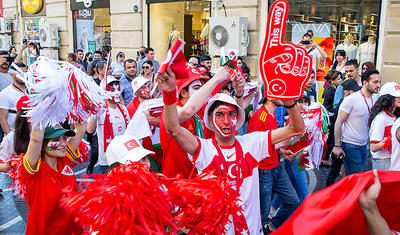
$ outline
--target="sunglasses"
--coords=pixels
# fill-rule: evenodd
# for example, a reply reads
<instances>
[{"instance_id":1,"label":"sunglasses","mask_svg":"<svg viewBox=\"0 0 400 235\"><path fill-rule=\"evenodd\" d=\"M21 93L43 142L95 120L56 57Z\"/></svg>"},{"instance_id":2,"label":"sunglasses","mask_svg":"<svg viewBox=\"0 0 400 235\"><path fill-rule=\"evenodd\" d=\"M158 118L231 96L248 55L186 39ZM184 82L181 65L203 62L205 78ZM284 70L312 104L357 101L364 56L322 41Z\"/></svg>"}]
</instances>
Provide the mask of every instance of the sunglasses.
<instances>
[{"instance_id":1,"label":"sunglasses","mask_svg":"<svg viewBox=\"0 0 400 235\"><path fill-rule=\"evenodd\" d=\"M124 54L120 54L119 57L125 57L125 55Z\"/></svg>"},{"instance_id":2,"label":"sunglasses","mask_svg":"<svg viewBox=\"0 0 400 235\"><path fill-rule=\"evenodd\" d=\"M150 69L150 66L142 66L142 69Z\"/></svg>"}]
</instances>

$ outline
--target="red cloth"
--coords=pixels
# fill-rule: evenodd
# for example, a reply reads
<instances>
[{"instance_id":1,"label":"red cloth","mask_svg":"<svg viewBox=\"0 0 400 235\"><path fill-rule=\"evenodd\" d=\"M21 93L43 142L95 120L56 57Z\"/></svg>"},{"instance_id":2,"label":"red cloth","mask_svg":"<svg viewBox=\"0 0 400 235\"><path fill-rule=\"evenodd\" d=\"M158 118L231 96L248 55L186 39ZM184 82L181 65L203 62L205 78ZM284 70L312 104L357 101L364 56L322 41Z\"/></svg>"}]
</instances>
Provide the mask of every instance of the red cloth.
<instances>
[{"instance_id":1,"label":"red cloth","mask_svg":"<svg viewBox=\"0 0 400 235\"><path fill-rule=\"evenodd\" d=\"M248 133L250 133L258 131L264 131L278 129L279 127L274 114L273 115L269 114L269 113L265 106L264 105L259 109L258 109L250 119L249 121L248 128ZM259 164L259 169L272 169L278 166L279 165L279 161L278 152L274 150L271 156L266 158L262 161Z\"/></svg>"},{"instance_id":2,"label":"red cloth","mask_svg":"<svg viewBox=\"0 0 400 235\"><path fill-rule=\"evenodd\" d=\"M292 235L290 234L312 235L316 234L321 235L354 234L369 234L367 228L366 223L358 203L359 194L374 182L374 176L372 171L349 175L335 184L323 190L309 195L302 204L282 226L271 235ZM392 230L400 231L400 171L378 171L379 178L382 186L380 194L377 200L378 208Z\"/></svg>"},{"instance_id":3,"label":"red cloth","mask_svg":"<svg viewBox=\"0 0 400 235\"><path fill-rule=\"evenodd\" d=\"M140 104L140 102L138 98L139 97L136 97L127 105L127 109L130 117L132 120L132 118L135 113L137 109Z\"/></svg>"},{"instance_id":4,"label":"red cloth","mask_svg":"<svg viewBox=\"0 0 400 235\"><path fill-rule=\"evenodd\" d=\"M83 231L81 226L75 222L73 216L65 211L66 210L58 205L62 194L62 189L66 187L72 187L74 191L78 191L77 181L71 167L70 162L67 157L57 158L57 171L51 168L43 161L41 161L38 172L32 175L22 166L23 170L21 172L23 181L22 182L26 187L26 198L29 208L28 218L26 232L27 235L32 234L38 235L43 234L81 234Z\"/></svg>"}]
</instances>

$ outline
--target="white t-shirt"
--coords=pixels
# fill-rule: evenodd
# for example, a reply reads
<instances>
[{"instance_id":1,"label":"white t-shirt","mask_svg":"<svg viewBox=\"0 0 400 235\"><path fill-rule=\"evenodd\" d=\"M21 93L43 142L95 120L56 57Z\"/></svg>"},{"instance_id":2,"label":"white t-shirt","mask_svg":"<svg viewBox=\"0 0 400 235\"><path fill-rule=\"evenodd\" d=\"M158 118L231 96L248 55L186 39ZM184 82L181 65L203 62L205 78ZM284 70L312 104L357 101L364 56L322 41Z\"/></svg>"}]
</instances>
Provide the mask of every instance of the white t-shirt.
<instances>
[{"instance_id":1,"label":"white t-shirt","mask_svg":"<svg viewBox=\"0 0 400 235\"><path fill-rule=\"evenodd\" d=\"M19 99L26 94L18 90L11 85L10 85L0 92L0 107L1 109L12 110L16 111L16 104ZM10 127L11 130L14 130L15 126L15 123L16 113L10 113L9 111L8 116L8 123Z\"/></svg>"},{"instance_id":2,"label":"white t-shirt","mask_svg":"<svg viewBox=\"0 0 400 235\"><path fill-rule=\"evenodd\" d=\"M307 53L312 57L312 67L314 71L316 71L317 59L321 59L322 57L321 53L319 52L317 48L314 48L311 52ZM307 51L307 52L311 49L309 49L305 51Z\"/></svg>"},{"instance_id":3,"label":"white t-shirt","mask_svg":"<svg viewBox=\"0 0 400 235\"><path fill-rule=\"evenodd\" d=\"M389 137L391 133L391 129L397 117L388 115L387 113L383 111L378 114L377 115L372 122L371 125L369 134L371 143L378 143L385 139ZM371 154L374 159L385 159L390 158L391 154L389 153L388 149L384 150L381 150L373 153L371 149Z\"/></svg>"},{"instance_id":4,"label":"white t-shirt","mask_svg":"<svg viewBox=\"0 0 400 235\"><path fill-rule=\"evenodd\" d=\"M14 138L15 134L14 131L11 131L4 137L0 145L0 162L3 161L3 162L7 161L15 154L14 147Z\"/></svg>"},{"instance_id":5,"label":"white t-shirt","mask_svg":"<svg viewBox=\"0 0 400 235\"><path fill-rule=\"evenodd\" d=\"M365 97L365 101L360 90L346 97L345 97L339 109L349 114L348 118L344 122L342 126L342 135L341 140L346 143L355 144L353 145L363 146L367 144L369 133L368 127L369 111L372 107L375 102L376 104L377 96L373 95L369 98Z\"/></svg>"},{"instance_id":6,"label":"white t-shirt","mask_svg":"<svg viewBox=\"0 0 400 235\"><path fill-rule=\"evenodd\" d=\"M396 132L399 127L400 129L400 118L398 118L393 125L391 130L392 138L392 146L391 165L389 170L391 170L400 171L400 143L397 139L396 136Z\"/></svg>"},{"instance_id":7,"label":"white t-shirt","mask_svg":"<svg viewBox=\"0 0 400 235\"><path fill-rule=\"evenodd\" d=\"M259 183L258 166L259 162L265 158L270 156L271 149L270 145L271 139L271 135L270 130L266 132L255 132L241 136L236 136L236 139L242 147L244 159L242 163L243 167L241 170L243 181L239 191L244 204L243 209L244 214L250 234L262 234L259 194ZM204 171L212 171L219 172L221 167L217 160L218 152L212 142L212 139L204 139L196 137L199 142L199 146L197 154L195 156L187 155L191 161L195 160L194 164L199 172L200 173ZM237 169L236 167L236 161L235 146L227 148L220 148L225 160L229 178L235 182ZM234 226L231 223L227 225L227 234L235 234ZM235 184L233 188L237 188Z\"/></svg>"},{"instance_id":8,"label":"white t-shirt","mask_svg":"<svg viewBox=\"0 0 400 235\"><path fill-rule=\"evenodd\" d=\"M100 117L98 121L97 122L97 128L96 130L98 138L99 153L98 162L97 164L103 166L108 166L108 163L106 157L106 153L104 150L104 125L106 113L105 111ZM122 114L117 106L115 109L108 107L107 107L109 111L110 117L110 121L112 124L114 137L116 136L123 135L125 131L126 127L126 126L123 114ZM127 110L125 106L121 105L125 113L125 115L129 124L129 115ZM110 140L106 140L110 142L111 142L111 138Z\"/></svg>"}]
</instances>

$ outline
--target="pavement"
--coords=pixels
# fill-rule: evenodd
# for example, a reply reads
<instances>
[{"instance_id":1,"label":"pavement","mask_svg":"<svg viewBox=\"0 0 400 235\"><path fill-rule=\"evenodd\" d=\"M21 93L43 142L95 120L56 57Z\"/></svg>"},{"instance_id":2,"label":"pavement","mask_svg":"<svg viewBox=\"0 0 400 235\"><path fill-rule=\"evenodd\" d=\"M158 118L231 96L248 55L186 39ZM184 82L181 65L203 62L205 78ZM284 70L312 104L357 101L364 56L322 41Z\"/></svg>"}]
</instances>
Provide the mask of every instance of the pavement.
<instances>
[{"instance_id":1,"label":"pavement","mask_svg":"<svg viewBox=\"0 0 400 235\"><path fill-rule=\"evenodd\" d=\"M14 197L11 190L6 186L10 183L10 179L3 173L0 173L0 188L4 190L0 195L0 233L1 235L5 234L9 235L16 234L24 234L26 227L26 221L22 217L27 214L26 207L17 202L15 202ZM320 167L319 169L315 169L307 171L307 176L309 187L309 192L315 192L320 190L324 188L329 169L328 167ZM84 166L79 166L74 169L78 182L86 174L85 171L87 164L82 165ZM371 162L367 161L366 171L371 169ZM339 180L342 178L340 174L337 180Z\"/></svg>"}]
</instances>

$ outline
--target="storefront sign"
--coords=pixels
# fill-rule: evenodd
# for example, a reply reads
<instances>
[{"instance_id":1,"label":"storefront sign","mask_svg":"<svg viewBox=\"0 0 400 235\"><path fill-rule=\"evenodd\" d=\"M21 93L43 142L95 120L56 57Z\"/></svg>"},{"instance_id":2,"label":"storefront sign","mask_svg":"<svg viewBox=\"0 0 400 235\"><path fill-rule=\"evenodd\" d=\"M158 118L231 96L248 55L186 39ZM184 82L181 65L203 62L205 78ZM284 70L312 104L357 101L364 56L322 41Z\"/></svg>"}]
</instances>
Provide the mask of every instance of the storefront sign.
<instances>
[{"instance_id":1,"label":"storefront sign","mask_svg":"<svg viewBox=\"0 0 400 235\"><path fill-rule=\"evenodd\" d=\"M80 10L75 10L73 14L74 19L78 19L91 20L93 19L93 10L91 9L78 9Z\"/></svg>"},{"instance_id":2,"label":"storefront sign","mask_svg":"<svg viewBox=\"0 0 400 235\"><path fill-rule=\"evenodd\" d=\"M272 5L268 14L266 34L262 50L260 54L260 59L259 64L262 78L265 85L265 96L272 98L283 99L296 99L302 96L306 82L310 77L312 69L312 59L307 53L305 49L296 45L293 43L283 41L285 33L286 23L290 6L286 0L277 0Z\"/></svg>"},{"instance_id":3,"label":"storefront sign","mask_svg":"<svg viewBox=\"0 0 400 235\"><path fill-rule=\"evenodd\" d=\"M42 8L43 4L43 0L23 0L22 3L22 7L24 11L28 14L35 14L39 12Z\"/></svg>"},{"instance_id":4,"label":"storefront sign","mask_svg":"<svg viewBox=\"0 0 400 235\"><path fill-rule=\"evenodd\" d=\"M70 6L71 10L75 10L93 8L109 8L110 6L110 0L71 0L70 2Z\"/></svg>"}]
</instances>

